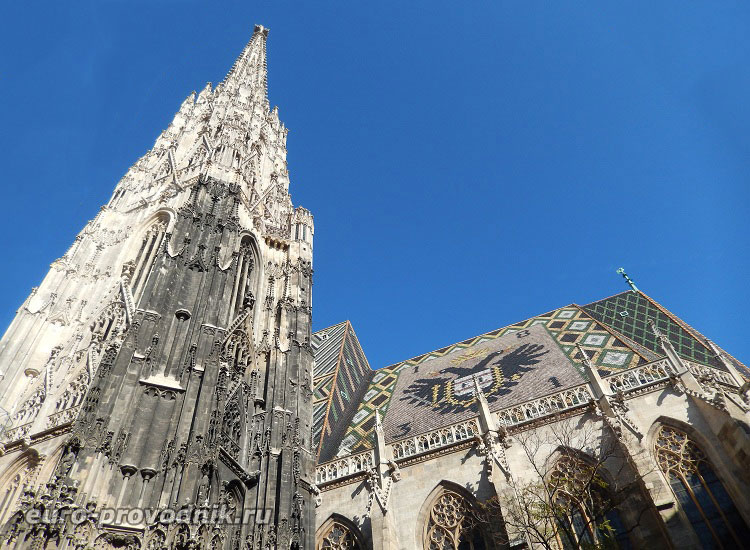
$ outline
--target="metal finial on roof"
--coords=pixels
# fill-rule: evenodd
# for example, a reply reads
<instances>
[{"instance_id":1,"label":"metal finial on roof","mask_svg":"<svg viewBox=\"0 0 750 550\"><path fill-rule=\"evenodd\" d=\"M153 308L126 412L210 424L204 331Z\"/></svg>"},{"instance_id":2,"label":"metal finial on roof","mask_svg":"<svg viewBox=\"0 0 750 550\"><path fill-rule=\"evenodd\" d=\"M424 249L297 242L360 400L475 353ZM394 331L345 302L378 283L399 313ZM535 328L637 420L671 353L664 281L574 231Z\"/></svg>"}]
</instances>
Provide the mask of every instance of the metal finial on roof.
<instances>
[{"instance_id":1,"label":"metal finial on roof","mask_svg":"<svg viewBox=\"0 0 750 550\"><path fill-rule=\"evenodd\" d=\"M616 273L622 275L625 280L634 292L639 292L639 290L633 281L627 274L624 269L624 268L621 267L616 270Z\"/></svg>"}]
</instances>

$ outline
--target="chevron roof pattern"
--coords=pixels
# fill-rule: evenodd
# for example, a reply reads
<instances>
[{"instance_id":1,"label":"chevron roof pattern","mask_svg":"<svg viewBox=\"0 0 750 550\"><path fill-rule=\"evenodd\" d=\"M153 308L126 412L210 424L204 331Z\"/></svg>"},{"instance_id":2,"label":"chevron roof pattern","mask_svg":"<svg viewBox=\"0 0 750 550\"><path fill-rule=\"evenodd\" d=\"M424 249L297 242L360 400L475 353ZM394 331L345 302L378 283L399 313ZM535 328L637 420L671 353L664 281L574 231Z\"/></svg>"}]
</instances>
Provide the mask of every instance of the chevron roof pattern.
<instances>
[{"instance_id":1,"label":"chevron roof pattern","mask_svg":"<svg viewBox=\"0 0 750 550\"><path fill-rule=\"evenodd\" d=\"M356 410L369 383L374 374L367 360L350 322L346 321L317 332L313 334L311 342L315 356L315 364L313 376L314 391L313 414L313 437L319 460L326 460L333 457L349 420Z\"/></svg>"},{"instance_id":2,"label":"chevron roof pattern","mask_svg":"<svg viewBox=\"0 0 750 550\"><path fill-rule=\"evenodd\" d=\"M315 333L312 344L316 352L315 389L315 426L319 435L325 422L326 431L319 447L319 461L325 460L321 448L326 447L325 457L331 458L338 453L356 452L372 447L372 434L376 409L391 426L414 419L389 417L388 411L400 374L403 370L478 344L540 325L544 327L573 365L580 368L581 356L575 345L580 344L603 375L655 360L663 355L646 323L648 318L653 318L681 356L691 361L724 369L704 342L705 337L641 292L627 291L584 306L572 304L437 350L367 373L360 370L366 359L354 367L331 357L330 346L337 345L343 350L345 337L338 332L353 332L348 321ZM356 392L359 396L355 406L350 400L347 407L336 407L337 414L319 412L324 402L331 402L336 384L332 378L333 373L354 371L345 379L357 382ZM326 330L335 341L327 346L316 342ZM747 373L747 367L726 353L728 360ZM357 351L362 351L354 335Z\"/></svg>"}]
</instances>

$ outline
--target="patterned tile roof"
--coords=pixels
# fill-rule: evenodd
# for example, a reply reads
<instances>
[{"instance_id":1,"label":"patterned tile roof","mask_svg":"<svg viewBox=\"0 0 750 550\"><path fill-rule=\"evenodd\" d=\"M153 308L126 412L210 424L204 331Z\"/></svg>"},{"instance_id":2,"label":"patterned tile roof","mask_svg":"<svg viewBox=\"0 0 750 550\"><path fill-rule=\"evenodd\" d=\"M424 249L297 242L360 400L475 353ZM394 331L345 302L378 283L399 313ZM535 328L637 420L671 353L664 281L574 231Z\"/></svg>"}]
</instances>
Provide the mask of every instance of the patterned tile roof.
<instances>
[{"instance_id":1,"label":"patterned tile roof","mask_svg":"<svg viewBox=\"0 0 750 550\"><path fill-rule=\"evenodd\" d=\"M344 431L358 407L374 373L371 369L350 322L346 321L312 334L312 345L315 356L314 378L313 427L313 435L319 460L326 460L334 456Z\"/></svg>"},{"instance_id":2,"label":"patterned tile roof","mask_svg":"<svg viewBox=\"0 0 750 550\"><path fill-rule=\"evenodd\" d=\"M659 345L656 338L648 326L648 319L653 319L658 327L668 338L681 356L691 361L725 370L705 342L705 337L653 300L641 292L627 291L584 306L583 309L593 317L644 347L659 354ZM727 354L727 358L737 366L744 367L740 362Z\"/></svg>"},{"instance_id":3,"label":"patterned tile roof","mask_svg":"<svg viewBox=\"0 0 750 550\"><path fill-rule=\"evenodd\" d=\"M499 338L538 325L544 326L563 352L577 365L581 358L575 344L580 343L603 374L634 366L657 359L658 355L648 350L631 345L609 328L597 322L577 305L570 305L487 333L396 364L377 370L363 399L346 430L341 445L355 452L370 447L375 408L379 409L384 418L384 422L390 422L388 411L401 372L405 369L451 353L471 347L483 341Z\"/></svg>"},{"instance_id":4,"label":"patterned tile roof","mask_svg":"<svg viewBox=\"0 0 750 550\"><path fill-rule=\"evenodd\" d=\"M606 374L655 360L662 356L655 339L645 324L650 316L668 336L682 356L698 363L721 367L705 344L701 335L645 295L629 291L583 306L572 304L440 349L374 371L355 408L337 421L338 425L330 430L338 435L326 441L331 457L339 450L357 452L371 447L375 409L381 411L389 440L411 436L436 427L435 422L446 424L455 421L454 414L458 412L451 400L464 403L470 409L474 401L450 394L449 389L455 390L462 382L459 372L455 380L445 376L453 367L440 366L437 360L449 356L448 361L490 349L490 353L500 353L494 365L476 365L480 370L495 369L493 382L488 379L481 379L498 394L498 408L530 392L537 393L556 375L549 375L549 365L540 364L536 373L523 374L524 365L504 363L502 353L513 354L512 346L493 348L492 340L505 341L512 335L540 325L574 368L579 370L581 357L575 345L580 343L601 373ZM430 392L412 397L430 400L433 406L420 411L403 406L409 399L409 387L415 388L414 372L423 372L432 377L446 377L440 384L430 382ZM316 378L316 392L325 392L325 376ZM502 387L496 386L499 376L515 383ZM566 373L558 357L555 361L559 373ZM548 345L549 357L557 356L557 351ZM735 358L727 356L734 364L741 365ZM424 415L430 418L414 418L415 415ZM445 414L446 405L452 410Z\"/></svg>"}]
</instances>

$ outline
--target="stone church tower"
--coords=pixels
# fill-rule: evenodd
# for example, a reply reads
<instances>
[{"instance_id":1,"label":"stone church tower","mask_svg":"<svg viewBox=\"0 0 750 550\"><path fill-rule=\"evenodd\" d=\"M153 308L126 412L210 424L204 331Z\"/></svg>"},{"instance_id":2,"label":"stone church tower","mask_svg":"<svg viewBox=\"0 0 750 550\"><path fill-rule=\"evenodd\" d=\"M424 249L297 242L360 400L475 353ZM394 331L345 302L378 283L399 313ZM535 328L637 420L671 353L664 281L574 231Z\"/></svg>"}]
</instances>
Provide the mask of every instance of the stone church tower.
<instances>
[{"instance_id":1,"label":"stone church tower","mask_svg":"<svg viewBox=\"0 0 750 550\"><path fill-rule=\"evenodd\" d=\"M267 99L266 29L257 25L251 39L222 83L190 95L150 151L137 161L118 183L111 198L27 298L0 343L0 405L6 412L0 459L0 521L4 526L0 548L197 548L226 549L313 548L313 523L312 387L311 308L313 219L309 211L292 205L286 161L286 129ZM231 520L200 521L199 515L217 511Z\"/></svg>"}]
</instances>

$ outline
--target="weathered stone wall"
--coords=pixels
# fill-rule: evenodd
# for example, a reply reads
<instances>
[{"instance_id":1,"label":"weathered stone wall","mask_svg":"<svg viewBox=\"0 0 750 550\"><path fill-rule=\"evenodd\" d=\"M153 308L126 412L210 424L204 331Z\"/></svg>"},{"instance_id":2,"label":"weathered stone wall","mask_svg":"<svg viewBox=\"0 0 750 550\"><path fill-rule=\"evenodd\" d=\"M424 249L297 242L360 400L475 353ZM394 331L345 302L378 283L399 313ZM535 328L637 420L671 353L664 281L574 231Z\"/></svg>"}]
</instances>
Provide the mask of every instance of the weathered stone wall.
<instances>
[{"instance_id":1,"label":"weathered stone wall","mask_svg":"<svg viewBox=\"0 0 750 550\"><path fill-rule=\"evenodd\" d=\"M392 483L386 507L373 504L371 477L379 450L371 451L371 458L361 466L342 457L317 467L322 500L317 510L318 537L323 536L332 518L344 516L353 532L360 533L367 547L408 549L428 547L424 543L430 518L428 510L441 488L464 491L480 504L498 496L503 512L513 506L513 488L540 480L559 454L563 441L576 451L594 456L606 447L617 450L602 465L610 487L628 487L617 509L634 548L701 548L701 544L674 495L655 455L656 434L661 426L672 426L686 433L702 449L745 520L750 525L749 473L746 467L749 445L747 394L727 380L721 385L709 374L677 359L680 363L656 362L671 370L634 384L620 395L610 389L620 383L613 376L589 383L590 399L558 409L540 413L536 418L500 429L499 460L492 460L492 443L483 414L492 422L492 414L502 418L503 413L481 412L474 424L474 436L447 442L443 432L442 441L427 434L412 447L398 441L385 446L384 456L395 457L400 479ZM524 544L523 533L511 532L507 536L519 546Z\"/></svg>"}]
</instances>

